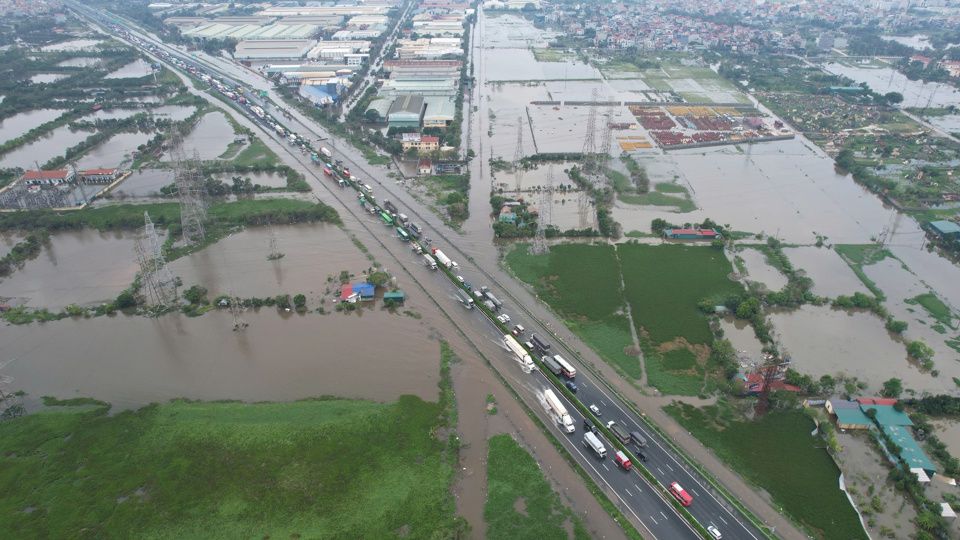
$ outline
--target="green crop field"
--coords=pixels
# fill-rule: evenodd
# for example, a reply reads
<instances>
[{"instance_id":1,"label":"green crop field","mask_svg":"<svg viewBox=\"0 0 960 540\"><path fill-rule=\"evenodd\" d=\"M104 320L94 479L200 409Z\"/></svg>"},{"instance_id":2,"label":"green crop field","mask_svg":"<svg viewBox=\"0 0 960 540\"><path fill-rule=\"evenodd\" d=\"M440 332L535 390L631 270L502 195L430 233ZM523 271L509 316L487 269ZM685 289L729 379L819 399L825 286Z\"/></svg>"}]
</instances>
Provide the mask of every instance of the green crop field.
<instances>
[{"instance_id":1,"label":"green crop field","mask_svg":"<svg viewBox=\"0 0 960 540\"><path fill-rule=\"evenodd\" d=\"M487 538L506 539L536 539L569 538L565 523L573 519L574 540L590 540L590 535L578 517L562 504L559 496L545 478L533 457L516 443L509 434L501 434L490 438L487 468L488 488L484 516L488 524Z\"/></svg>"},{"instance_id":2,"label":"green crop field","mask_svg":"<svg viewBox=\"0 0 960 540\"><path fill-rule=\"evenodd\" d=\"M5 422L0 435L0 528L8 538L68 538L86 535L107 538L396 538L404 531L410 538L453 537L454 517L450 488L455 472L444 458L445 442L432 431L444 422L440 405L406 395L393 404L342 400L247 404L235 402L202 403L179 401L106 416L106 407L43 411Z\"/></svg>"},{"instance_id":3,"label":"green crop field","mask_svg":"<svg viewBox=\"0 0 960 540\"><path fill-rule=\"evenodd\" d=\"M743 291L741 285L728 279L727 275L733 271L731 263L720 251L704 246L620 244L617 250L621 263L627 301L630 303L634 322L638 329L643 328L655 343L668 342L682 335L691 344L712 342L712 335L705 317L697 307L697 303L704 298L723 300L726 296Z\"/></svg>"},{"instance_id":4,"label":"green crop field","mask_svg":"<svg viewBox=\"0 0 960 540\"><path fill-rule=\"evenodd\" d=\"M703 443L741 474L767 491L786 512L820 533L822 538L863 539L867 538L854 509L838 485L840 471L825 449L822 439L809 435L816 425L800 411L772 411L758 421L713 421L720 413L718 406L711 406L701 410L682 402L665 407L666 411Z\"/></svg>"},{"instance_id":5,"label":"green crop field","mask_svg":"<svg viewBox=\"0 0 960 540\"><path fill-rule=\"evenodd\" d=\"M552 247L549 254L538 256L529 255L528 244L520 244L507 255L507 263L521 280L534 286L539 296L559 312L570 319L599 321L617 311L623 304L618 263L613 246L597 246L585 244L564 244Z\"/></svg>"},{"instance_id":6,"label":"green crop field","mask_svg":"<svg viewBox=\"0 0 960 540\"><path fill-rule=\"evenodd\" d=\"M670 366L665 365L665 358L650 344L649 340L641 340L648 385L656 387L662 394L695 396L700 394L705 389L705 382L706 368L698 365L694 374L689 372L689 367L680 372L672 372L667 369L678 369ZM706 388L713 386L707 381ZM681 350L689 352L685 348Z\"/></svg>"},{"instance_id":7,"label":"green crop field","mask_svg":"<svg viewBox=\"0 0 960 540\"><path fill-rule=\"evenodd\" d=\"M625 354L623 349L634 346L629 319L623 315L611 315L602 321L596 322L579 322L570 324L571 330L595 348L608 362L617 366L630 377L638 380L642 378L641 364L638 357Z\"/></svg>"}]
</instances>

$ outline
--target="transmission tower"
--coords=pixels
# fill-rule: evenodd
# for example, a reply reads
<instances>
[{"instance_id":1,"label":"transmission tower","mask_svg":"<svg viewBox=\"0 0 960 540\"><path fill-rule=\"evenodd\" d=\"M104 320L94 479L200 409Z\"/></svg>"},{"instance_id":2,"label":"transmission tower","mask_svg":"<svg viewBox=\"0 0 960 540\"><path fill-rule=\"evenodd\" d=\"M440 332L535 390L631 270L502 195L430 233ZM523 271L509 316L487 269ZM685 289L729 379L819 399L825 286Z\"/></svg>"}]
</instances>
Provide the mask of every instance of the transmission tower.
<instances>
[{"instance_id":1,"label":"transmission tower","mask_svg":"<svg viewBox=\"0 0 960 540\"><path fill-rule=\"evenodd\" d=\"M203 222L206 218L206 209L204 203L204 182L199 154L195 149L192 158L187 158L184 151L182 136L178 130L174 130L171 144L174 145L174 178L180 205L182 234L186 243L191 244L204 239L204 231Z\"/></svg>"},{"instance_id":2,"label":"transmission tower","mask_svg":"<svg viewBox=\"0 0 960 540\"><path fill-rule=\"evenodd\" d=\"M9 384L13 381L13 377L3 374L2 370L13 360L0 363L0 421L14 418L25 415L25 411L22 402L21 396L11 391Z\"/></svg>"},{"instance_id":3,"label":"transmission tower","mask_svg":"<svg viewBox=\"0 0 960 540\"><path fill-rule=\"evenodd\" d=\"M598 91L595 87L591 92L591 100L589 106L589 111L586 132L582 152L582 165L584 172L589 173L594 171L596 167L596 157L597 151L595 138L596 130L596 108L598 97Z\"/></svg>"},{"instance_id":4,"label":"transmission tower","mask_svg":"<svg viewBox=\"0 0 960 540\"><path fill-rule=\"evenodd\" d=\"M521 161L524 156L523 147L523 116L518 116L518 124L516 145L514 157L515 181L515 188L518 194L521 190L521 182L523 175L523 168L521 164Z\"/></svg>"},{"instance_id":5,"label":"transmission tower","mask_svg":"<svg viewBox=\"0 0 960 540\"><path fill-rule=\"evenodd\" d=\"M268 260L277 260L283 257L283 255L279 249L280 239L277 230L271 225L268 235L269 245L269 251Z\"/></svg>"},{"instance_id":6,"label":"transmission tower","mask_svg":"<svg viewBox=\"0 0 960 540\"><path fill-rule=\"evenodd\" d=\"M755 417L759 420L767 411L769 401L769 397L774 381L782 377L782 360L775 358L761 366L761 373L763 380L763 386L755 410Z\"/></svg>"},{"instance_id":7,"label":"transmission tower","mask_svg":"<svg viewBox=\"0 0 960 540\"><path fill-rule=\"evenodd\" d=\"M230 307L230 311L233 317L233 330L239 332L245 331L246 327L249 326L242 315L246 308L241 303L240 299L232 294L234 293L231 290Z\"/></svg>"},{"instance_id":8,"label":"transmission tower","mask_svg":"<svg viewBox=\"0 0 960 540\"><path fill-rule=\"evenodd\" d=\"M141 279L147 292L145 297L148 303L164 306L176 303L177 299L176 282L165 262L162 252L162 247L154 226L147 212L145 212L145 225L142 233L138 234L135 240L135 249L139 266L141 270Z\"/></svg>"},{"instance_id":9,"label":"transmission tower","mask_svg":"<svg viewBox=\"0 0 960 540\"><path fill-rule=\"evenodd\" d=\"M611 152L612 136L612 118L614 102L612 97L608 97L606 104L606 110L604 116L604 121L601 134L601 145L599 149L598 162L601 168L605 168Z\"/></svg>"},{"instance_id":10,"label":"transmission tower","mask_svg":"<svg viewBox=\"0 0 960 540\"><path fill-rule=\"evenodd\" d=\"M553 164L551 163L548 168L548 173L545 187L541 194L541 202L538 215L537 229L535 234L534 243L531 249L532 255L539 255L547 253L549 250L546 244L545 232L547 227L552 221L553 185Z\"/></svg>"}]
</instances>

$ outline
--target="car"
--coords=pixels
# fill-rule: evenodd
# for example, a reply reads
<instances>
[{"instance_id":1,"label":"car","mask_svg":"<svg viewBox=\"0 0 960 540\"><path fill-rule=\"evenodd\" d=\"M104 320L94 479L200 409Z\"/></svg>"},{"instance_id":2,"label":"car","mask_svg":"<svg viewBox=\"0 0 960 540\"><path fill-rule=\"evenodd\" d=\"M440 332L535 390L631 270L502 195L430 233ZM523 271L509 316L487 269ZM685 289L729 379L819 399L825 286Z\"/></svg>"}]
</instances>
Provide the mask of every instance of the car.
<instances>
[{"instance_id":1,"label":"car","mask_svg":"<svg viewBox=\"0 0 960 540\"><path fill-rule=\"evenodd\" d=\"M464 283L464 278L462 276L458 275L457 274L456 278L460 283Z\"/></svg>"},{"instance_id":2,"label":"car","mask_svg":"<svg viewBox=\"0 0 960 540\"><path fill-rule=\"evenodd\" d=\"M595 404L590 404L589 407L590 411L596 416L602 416L602 412L600 410Z\"/></svg>"},{"instance_id":3,"label":"car","mask_svg":"<svg viewBox=\"0 0 960 540\"><path fill-rule=\"evenodd\" d=\"M513 329L512 328L512 333L516 336L518 336L524 332L526 330L520 325L515 325Z\"/></svg>"},{"instance_id":4,"label":"car","mask_svg":"<svg viewBox=\"0 0 960 540\"><path fill-rule=\"evenodd\" d=\"M465 288L469 291L472 291L472 286L468 283L464 282L464 284Z\"/></svg>"},{"instance_id":5,"label":"car","mask_svg":"<svg viewBox=\"0 0 960 540\"><path fill-rule=\"evenodd\" d=\"M722 536L720 532L715 526L711 525L707 527L707 530L713 538L719 540L723 537Z\"/></svg>"},{"instance_id":6,"label":"car","mask_svg":"<svg viewBox=\"0 0 960 540\"><path fill-rule=\"evenodd\" d=\"M637 450L636 454L639 459L644 462L648 461L648 457L644 452Z\"/></svg>"},{"instance_id":7,"label":"car","mask_svg":"<svg viewBox=\"0 0 960 540\"><path fill-rule=\"evenodd\" d=\"M572 393L576 393L578 389L576 384L572 381L567 381L566 380L565 385Z\"/></svg>"},{"instance_id":8,"label":"car","mask_svg":"<svg viewBox=\"0 0 960 540\"><path fill-rule=\"evenodd\" d=\"M499 315L498 317L497 315L497 320L503 324L508 324L506 323L510 320L504 315Z\"/></svg>"}]
</instances>

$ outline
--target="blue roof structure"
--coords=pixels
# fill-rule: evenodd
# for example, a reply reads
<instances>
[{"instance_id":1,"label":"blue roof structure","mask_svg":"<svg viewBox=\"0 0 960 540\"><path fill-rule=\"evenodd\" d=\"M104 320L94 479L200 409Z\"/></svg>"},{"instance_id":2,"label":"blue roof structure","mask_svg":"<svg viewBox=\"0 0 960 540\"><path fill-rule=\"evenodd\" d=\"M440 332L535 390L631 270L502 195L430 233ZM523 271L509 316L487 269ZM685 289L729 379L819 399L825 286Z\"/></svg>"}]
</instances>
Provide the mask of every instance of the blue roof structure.
<instances>
[{"instance_id":1,"label":"blue roof structure","mask_svg":"<svg viewBox=\"0 0 960 540\"><path fill-rule=\"evenodd\" d=\"M902 426L883 426L882 429L892 441L902 448L900 456L908 465L909 468L914 469L920 468L931 473L936 472L936 468L920 448L918 444L911 436L906 428Z\"/></svg>"},{"instance_id":2,"label":"blue roof structure","mask_svg":"<svg viewBox=\"0 0 960 540\"><path fill-rule=\"evenodd\" d=\"M866 425L868 426L873 425L872 421L861 411L858 409L847 409L835 408L834 411L838 419L838 422L847 425Z\"/></svg>"},{"instance_id":3,"label":"blue roof structure","mask_svg":"<svg viewBox=\"0 0 960 540\"><path fill-rule=\"evenodd\" d=\"M940 235L960 235L960 225L950 221L939 220L941 221L933 221L929 223Z\"/></svg>"},{"instance_id":4,"label":"blue roof structure","mask_svg":"<svg viewBox=\"0 0 960 540\"><path fill-rule=\"evenodd\" d=\"M871 408L877 410L876 419L877 423L882 426L913 426L914 424L905 412L896 411L892 405L861 404L860 408L864 413Z\"/></svg>"},{"instance_id":5,"label":"blue roof structure","mask_svg":"<svg viewBox=\"0 0 960 540\"><path fill-rule=\"evenodd\" d=\"M352 285L353 293L358 294L362 299L373 298L375 289L374 285L367 283L357 283Z\"/></svg>"}]
</instances>

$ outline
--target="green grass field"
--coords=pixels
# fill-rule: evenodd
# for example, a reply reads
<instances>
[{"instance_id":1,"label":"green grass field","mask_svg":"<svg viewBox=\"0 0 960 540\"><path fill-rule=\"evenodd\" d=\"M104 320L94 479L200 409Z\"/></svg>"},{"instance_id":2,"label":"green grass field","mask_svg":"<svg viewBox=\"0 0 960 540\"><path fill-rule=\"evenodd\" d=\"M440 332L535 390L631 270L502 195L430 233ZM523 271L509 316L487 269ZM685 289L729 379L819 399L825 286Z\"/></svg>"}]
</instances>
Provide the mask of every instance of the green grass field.
<instances>
[{"instance_id":1,"label":"green grass field","mask_svg":"<svg viewBox=\"0 0 960 540\"><path fill-rule=\"evenodd\" d=\"M948 306L933 293L926 293L913 298L905 300L906 304L916 305L918 304L924 308L928 314L939 322L947 326L953 327L952 320L954 317Z\"/></svg>"},{"instance_id":2,"label":"green grass field","mask_svg":"<svg viewBox=\"0 0 960 540\"><path fill-rule=\"evenodd\" d=\"M590 535L579 518L561 503L560 497L545 478L533 457L516 443L509 434L501 434L490 438L487 468L488 489L484 515L488 525L487 537L505 540L516 539L537 539L570 538L564 525L572 519L575 540L590 540Z\"/></svg>"},{"instance_id":3,"label":"green grass field","mask_svg":"<svg viewBox=\"0 0 960 540\"><path fill-rule=\"evenodd\" d=\"M729 280L727 275L733 271L731 263L720 251L704 246L621 244L616 250L621 262L625 291L638 332L643 328L655 343L668 342L682 335L692 344L712 342L712 335L705 317L696 306L703 298L723 299L729 295L741 292L743 288L737 283Z\"/></svg>"},{"instance_id":4,"label":"green grass field","mask_svg":"<svg viewBox=\"0 0 960 540\"><path fill-rule=\"evenodd\" d=\"M642 378L641 364L638 357L625 354L623 349L634 346L629 319L624 315L611 315L603 320L596 322L579 322L570 324L570 329L599 352L602 357L619 368L630 377L638 380Z\"/></svg>"},{"instance_id":5,"label":"green grass field","mask_svg":"<svg viewBox=\"0 0 960 540\"><path fill-rule=\"evenodd\" d=\"M250 166L259 165L265 167L281 164L278 156L271 150L259 139L254 139L252 143L244 147L236 156L233 160L234 164L240 166Z\"/></svg>"},{"instance_id":6,"label":"green grass field","mask_svg":"<svg viewBox=\"0 0 960 540\"><path fill-rule=\"evenodd\" d=\"M616 312L623 304L618 261L613 247L582 244L564 244L552 247L549 254L541 256L530 256L526 244L520 244L507 255L507 263L521 280L534 286L539 296L567 318L576 321L588 320L599 321Z\"/></svg>"},{"instance_id":7,"label":"green grass field","mask_svg":"<svg viewBox=\"0 0 960 540\"><path fill-rule=\"evenodd\" d=\"M669 195L656 191L652 191L644 194L619 193L617 197L619 201L629 204L649 206L653 206L676 207L678 213L692 212L698 207L687 197L682 198Z\"/></svg>"},{"instance_id":8,"label":"green grass field","mask_svg":"<svg viewBox=\"0 0 960 540\"><path fill-rule=\"evenodd\" d=\"M669 371L661 354L650 344L649 340L642 340L641 345L647 376L647 383L657 388L662 394L693 396L699 395L704 388L705 380L705 368L701 366L697 367L695 375L686 370L681 372ZM712 386L708 383L707 387Z\"/></svg>"},{"instance_id":9,"label":"green grass field","mask_svg":"<svg viewBox=\"0 0 960 540\"><path fill-rule=\"evenodd\" d=\"M665 411L738 472L770 493L775 502L783 507L786 512L820 533L820 538L841 539L867 539L855 511L838 485L840 471L825 449L822 439L809 435L816 425L800 411L772 411L760 420L751 422L712 420L722 413L717 406L705 407L706 412L684 403L666 406Z\"/></svg>"},{"instance_id":10,"label":"green grass field","mask_svg":"<svg viewBox=\"0 0 960 540\"><path fill-rule=\"evenodd\" d=\"M444 459L445 440L437 439L432 430L442 422L440 406L409 395L392 404L339 400L249 404L234 402L204 403L181 401L105 416L106 408L44 411L5 422L0 438L0 529L17 538L66 538L86 534L117 538L388 538L408 527L410 538L438 537L450 532L455 516L450 490L455 471Z\"/></svg>"}]
</instances>

